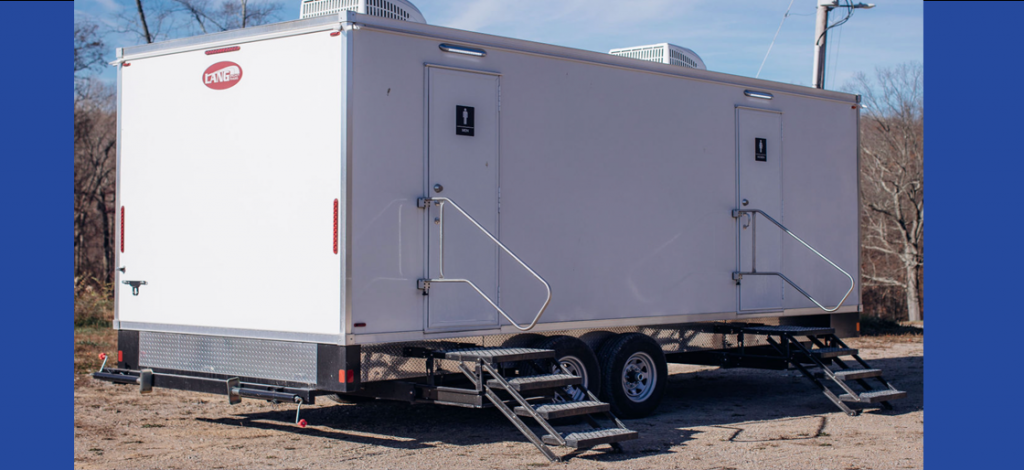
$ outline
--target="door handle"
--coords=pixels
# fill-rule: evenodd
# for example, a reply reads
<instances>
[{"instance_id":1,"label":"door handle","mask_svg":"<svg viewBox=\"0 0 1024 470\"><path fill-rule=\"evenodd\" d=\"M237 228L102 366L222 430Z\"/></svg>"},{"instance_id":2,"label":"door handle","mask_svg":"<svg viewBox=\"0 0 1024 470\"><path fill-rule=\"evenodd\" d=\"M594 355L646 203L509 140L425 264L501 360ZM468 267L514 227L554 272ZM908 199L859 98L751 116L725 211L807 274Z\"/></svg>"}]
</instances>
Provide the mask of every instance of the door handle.
<instances>
[{"instance_id":1,"label":"door handle","mask_svg":"<svg viewBox=\"0 0 1024 470\"><path fill-rule=\"evenodd\" d=\"M147 285L147 282L143 280L139 281L132 281L126 280L121 283L128 285L132 288L132 295L137 296L139 292L139 287L142 285Z\"/></svg>"},{"instance_id":2,"label":"door handle","mask_svg":"<svg viewBox=\"0 0 1024 470\"><path fill-rule=\"evenodd\" d=\"M433 188L436 194L437 193L441 193L443 190L444 189L442 185L440 184L435 184Z\"/></svg>"}]
</instances>

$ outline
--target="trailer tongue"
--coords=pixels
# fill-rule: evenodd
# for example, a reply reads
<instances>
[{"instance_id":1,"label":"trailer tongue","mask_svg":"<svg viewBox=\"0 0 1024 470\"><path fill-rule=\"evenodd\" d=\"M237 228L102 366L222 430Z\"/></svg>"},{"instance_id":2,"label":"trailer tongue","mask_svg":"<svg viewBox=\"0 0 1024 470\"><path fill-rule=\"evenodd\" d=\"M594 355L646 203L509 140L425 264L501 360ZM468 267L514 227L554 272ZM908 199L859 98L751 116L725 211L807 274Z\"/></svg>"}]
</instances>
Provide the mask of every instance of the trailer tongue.
<instances>
[{"instance_id":1,"label":"trailer tongue","mask_svg":"<svg viewBox=\"0 0 1024 470\"><path fill-rule=\"evenodd\" d=\"M561 388L582 384L582 378L572 374L557 362L555 350L526 348L479 348L444 350L429 350L421 348L408 348L403 352L409 356L426 358L431 365L434 359L457 361L459 370L468 382L469 387L435 385L435 375L430 373L426 384L406 383L413 395L407 397L411 402L430 403L472 408L495 407L533 444L551 461L561 461L560 457L550 447L562 447L577 450L608 444L616 451L622 451L619 442L637 439L640 434L629 429L610 412L609 405L584 388L587 399L575 401ZM115 368L106 368L92 375L96 379L122 384L138 384L142 393L149 393L155 387L178 389L227 395L229 404L240 404L242 397L297 404L296 423L305 426L299 415L302 403L313 403L319 393L312 389L301 389L243 382L238 378L218 379L158 372L148 369L139 371ZM559 431L549 420L581 416L593 430ZM529 418L544 431L540 437L521 417ZM550 362L561 368L559 373L545 374ZM525 370L507 369L501 365L522 363Z\"/></svg>"}]
</instances>

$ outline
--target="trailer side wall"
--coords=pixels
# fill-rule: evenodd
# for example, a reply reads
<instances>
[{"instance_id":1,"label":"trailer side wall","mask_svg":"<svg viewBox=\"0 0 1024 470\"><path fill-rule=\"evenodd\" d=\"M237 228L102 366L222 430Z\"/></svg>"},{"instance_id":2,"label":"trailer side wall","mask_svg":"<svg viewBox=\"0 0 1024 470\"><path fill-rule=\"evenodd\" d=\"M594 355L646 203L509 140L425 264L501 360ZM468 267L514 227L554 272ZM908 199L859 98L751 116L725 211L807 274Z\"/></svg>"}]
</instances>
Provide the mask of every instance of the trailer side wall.
<instances>
[{"instance_id":1,"label":"trailer side wall","mask_svg":"<svg viewBox=\"0 0 1024 470\"><path fill-rule=\"evenodd\" d=\"M416 207L416 198L432 194L433 181L428 181L427 126L455 123L427 123L427 64L500 74L500 210L497 236L551 283L555 296L541 323L569 328L577 322L595 322L691 316L695 320L737 318L738 289L730 274L738 269L738 222L729 212L740 205L737 183L737 143L737 107L759 108L781 113L782 161L781 212L771 215L854 275L858 264L856 110L854 100L820 98L775 91L772 101L746 97L742 86L491 47L484 58L444 53L437 46L443 39L365 29L354 32L353 55L352 322L367 324L353 330L356 335L422 331L428 306L415 280L438 275L426 266L427 253L437 248L427 242L425 211ZM780 270L825 303L836 303L849 286L847 279L791 239L782 238ZM505 256L499 262L500 305L521 323L528 323L544 298L543 289L528 273ZM786 286L782 303L773 315L820 313L810 301ZM860 297L853 293L844 305L856 309ZM759 231L777 230L763 220Z\"/></svg>"}]
</instances>

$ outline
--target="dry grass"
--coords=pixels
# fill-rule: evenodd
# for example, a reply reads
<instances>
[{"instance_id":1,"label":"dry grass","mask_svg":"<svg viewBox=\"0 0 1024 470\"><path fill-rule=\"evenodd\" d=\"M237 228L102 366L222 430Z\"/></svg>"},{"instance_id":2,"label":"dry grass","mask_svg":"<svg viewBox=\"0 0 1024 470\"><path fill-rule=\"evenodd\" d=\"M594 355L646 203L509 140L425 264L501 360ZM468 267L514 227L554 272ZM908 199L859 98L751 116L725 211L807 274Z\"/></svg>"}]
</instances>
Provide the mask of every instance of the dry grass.
<instances>
[{"instance_id":1,"label":"dry grass","mask_svg":"<svg viewBox=\"0 0 1024 470\"><path fill-rule=\"evenodd\" d=\"M76 280L75 291L74 322L75 327L74 340L74 362L76 376L97 371L102 363L98 356L101 352L111 356L106 366L116 366L116 332L111 328L113 317L113 303L112 286Z\"/></svg>"},{"instance_id":2,"label":"dry grass","mask_svg":"<svg viewBox=\"0 0 1024 470\"><path fill-rule=\"evenodd\" d=\"M75 280L75 292L74 321L75 327L110 327L113 319L113 285L94 282Z\"/></svg>"},{"instance_id":3,"label":"dry grass","mask_svg":"<svg viewBox=\"0 0 1024 470\"><path fill-rule=\"evenodd\" d=\"M75 375L88 374L98 371L102 362L97 356L101 353L105 353L110 357L107 361L107 367L116 367L117 339L116 331L109 327L76 327L74 335L75 340L74 353Z\"/></svg>"}]
</instances>

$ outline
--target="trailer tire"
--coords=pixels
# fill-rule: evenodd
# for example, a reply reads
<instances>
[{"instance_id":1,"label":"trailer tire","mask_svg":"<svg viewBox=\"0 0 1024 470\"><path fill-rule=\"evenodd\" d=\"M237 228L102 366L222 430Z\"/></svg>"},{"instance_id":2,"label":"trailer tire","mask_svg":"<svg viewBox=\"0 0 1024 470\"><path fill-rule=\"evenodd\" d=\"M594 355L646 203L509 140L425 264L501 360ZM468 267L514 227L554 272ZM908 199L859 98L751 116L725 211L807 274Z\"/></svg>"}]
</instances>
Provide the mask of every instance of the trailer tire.
<instances>
[{"instance_id":1,"label":"trailer tire","mask_svg":"<svg viewBox=\"0 0 1024 470\"><path fill-rule=\"evenodd\" d=\"M559 335L545 338L534 345L535 348L554 350L556 359L560 362L574 375L582 375L584 379L583 385L595 395L599 394L601 389L601 372L596 354L587 344L575 337ZM584 391L576 386L565 387L565 392L570 395L573 401L583 401L589 399ZM548 363L552 373L562 373L552 365Z\"/></svg>"},{"instance_id":2,"label":"trailer tire","mask_svg":"<svg viewBox=\"0 0 1024 470\"><path fill-rule=\"evenodd\" d=\"M667 363L664 353L659 345L648 336L638 333L627 333L607 340L602 346L599 352L602 380L601 398L610 404L613 414L619 418L632 419L648 416L657 408L664 396L668 378Z\"/></svg>"}]
</instances>

